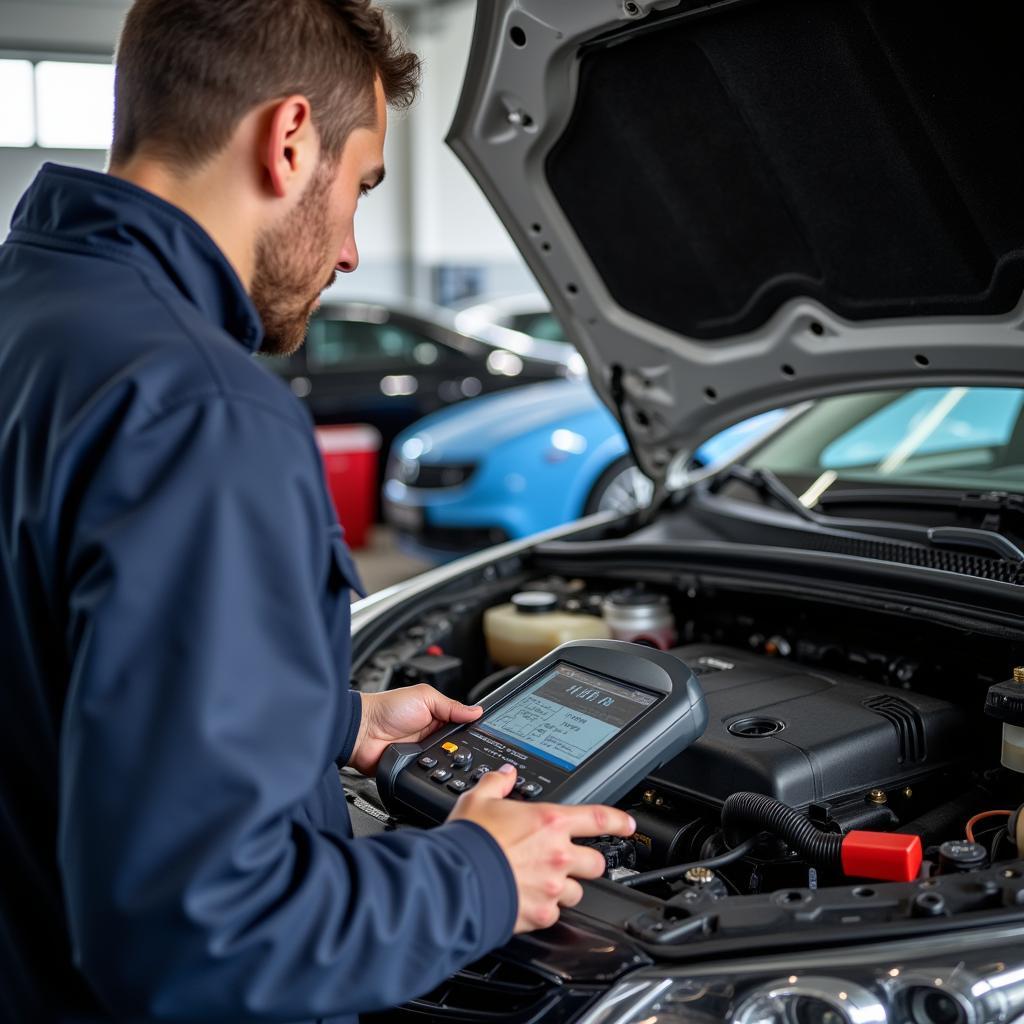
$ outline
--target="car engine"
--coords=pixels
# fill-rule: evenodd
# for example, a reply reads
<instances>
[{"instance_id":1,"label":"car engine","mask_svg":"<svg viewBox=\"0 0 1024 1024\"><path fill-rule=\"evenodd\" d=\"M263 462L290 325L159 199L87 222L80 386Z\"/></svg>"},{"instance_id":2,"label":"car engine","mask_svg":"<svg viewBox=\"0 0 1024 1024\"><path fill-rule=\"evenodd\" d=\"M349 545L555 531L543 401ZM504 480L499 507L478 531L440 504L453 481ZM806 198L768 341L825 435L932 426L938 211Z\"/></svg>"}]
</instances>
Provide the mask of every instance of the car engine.
<instances>
[{"instance_id":1,"label":"car engine","mask_svg":"<svg viewBox=\"0 0 1024 1024\"><path fill-rule=\"evenodd\" d=\"M508 583L493 581L471 596L424 610L355 667L356 686L372 691L425 680L458 699L473 701L567 639L612 637L659 647L677 656L701 679L710 718L704 736L648 776L622 803L637 820L637 833L625 840L606 838L592 842L605 855L609 878L670 901L687 891L712 896L751 895L795 887L814 889L847 881L842 872L766 825L744 837L731 836L723 818L729 800L770 798L818 835L843 837L862 831L921 837L925 875L968 870L1017 856L1017 808L1024 800L1020 776L1000 766L999 723L983 714L987 688L1005 679L1021 654L1011 641L955 642L948 628L865 609L824 607L821 602L702 587L674 588L617 580L548 576Z\"/></svg>"}]
</instances>

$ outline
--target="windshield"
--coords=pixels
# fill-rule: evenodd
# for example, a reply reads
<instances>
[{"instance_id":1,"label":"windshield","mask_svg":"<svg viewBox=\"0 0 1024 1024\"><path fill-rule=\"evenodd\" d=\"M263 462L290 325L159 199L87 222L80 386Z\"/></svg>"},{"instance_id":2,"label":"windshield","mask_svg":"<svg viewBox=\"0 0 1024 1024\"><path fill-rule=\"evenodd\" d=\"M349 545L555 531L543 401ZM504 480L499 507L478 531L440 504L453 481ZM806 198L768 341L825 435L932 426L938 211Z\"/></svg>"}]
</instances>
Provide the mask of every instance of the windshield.
<instances>
[{"instance_id":1,"label":"windshield","mask_svg":"<svg viewBox=\"0 0 1024 1024\"><path fill-rule=\"evenodd\" d=\"M795 489L802 486L816 493L804 492L804 504L813 504L833 484L986 490L1024 490L1024 425L1021 421L1024 390L1007 388L934 387L847 395L819 401L803 415L777 433L743 461L751 468L771 470Z\"/></svg>"},{"instance_id":2,"label":"windshield","mask_svg":"<svg viewBox=\"0 0 1024 1024\"><path fill-rule=\"evenodd\" d=\"M509 317L508 326L512 329L542 340L567 343L564 331L552 313L548 311L535 311L514 314Z\"/></svg>"}]
</instances>

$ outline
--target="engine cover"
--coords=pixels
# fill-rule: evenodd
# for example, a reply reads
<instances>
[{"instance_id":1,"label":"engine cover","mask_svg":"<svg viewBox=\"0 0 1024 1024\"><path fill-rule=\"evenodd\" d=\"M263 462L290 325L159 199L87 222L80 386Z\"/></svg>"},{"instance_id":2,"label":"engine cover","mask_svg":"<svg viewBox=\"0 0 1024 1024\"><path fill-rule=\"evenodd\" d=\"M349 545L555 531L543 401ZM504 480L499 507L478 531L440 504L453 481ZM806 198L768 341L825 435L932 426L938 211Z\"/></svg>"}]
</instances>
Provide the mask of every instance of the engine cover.
<instances>
[{"instance_id":1,"label":"engine cover","mask_svg":"<svg viewBox=\"0 0 1024 1024\"><path fill-rule=\"evenodd\" d=\"M665 764L651 776L651 782L717 807L736 790L767 794L795 807L862 794L876 787L887 789L911 783L956 763L965 756L957 732L962 728L963 712L950 703L920 694L864 682L834 671L813 669L715 644L693 644L673 650L701 679L710 716L705 734L683 753Z\"/></svg>"}]
</instances>

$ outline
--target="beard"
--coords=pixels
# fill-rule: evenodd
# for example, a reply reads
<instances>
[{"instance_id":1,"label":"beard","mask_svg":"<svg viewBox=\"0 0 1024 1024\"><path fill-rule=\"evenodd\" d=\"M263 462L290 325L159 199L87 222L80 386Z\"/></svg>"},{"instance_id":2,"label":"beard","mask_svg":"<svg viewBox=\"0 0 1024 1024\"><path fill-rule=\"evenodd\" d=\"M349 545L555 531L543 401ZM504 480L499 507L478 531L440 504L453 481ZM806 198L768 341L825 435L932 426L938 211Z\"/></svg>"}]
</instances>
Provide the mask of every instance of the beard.
<instances>
[{"instance_id":1,"label":"beard","mask_svg":"<svg viewBox=\"0 0 1024 1024\"><path fill-rule=\"evenodd\" d=\"M336 273L332 272L326 283L321 275L332 262L329 242L324 233L334 169L324 160L298 202L294 214L284 222L262 232L257 238L251 297L264 325L264 338L260 351L266 355L287 356L296 351L304 342L309 322L321 292L333 283Z\"/></svg>"}]
</instances>

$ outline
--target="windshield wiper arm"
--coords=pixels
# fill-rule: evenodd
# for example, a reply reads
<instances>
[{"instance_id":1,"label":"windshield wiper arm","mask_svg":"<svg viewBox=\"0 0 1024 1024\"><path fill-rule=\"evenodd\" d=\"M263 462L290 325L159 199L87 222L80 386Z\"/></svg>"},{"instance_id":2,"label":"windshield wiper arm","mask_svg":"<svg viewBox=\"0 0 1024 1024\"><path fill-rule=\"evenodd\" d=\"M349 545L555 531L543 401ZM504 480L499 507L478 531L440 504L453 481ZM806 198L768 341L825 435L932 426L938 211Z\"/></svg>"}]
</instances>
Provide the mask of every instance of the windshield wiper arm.
<instances>
[{"instance_id":1,"label":"windshield wiper arm","mask_svg":"<svg viewBox=\"0 0 1024 1024\"><path fill-rule=\"evenodd\" d=\"M1003 491L963 491L906 487L902 488L867 487L851 489L829 489L818 497L816 504L823 507L832 506L868 504L874 505L920 507L925 506L994 514L1007 512L1024 515L1024 495Z\"/></svg>"},{"instance_id":2,"label":"windshield wiper arm","mask_svg":"<svg viewBox=\"0 0 1024 1024\"><path fill-rule=\"evenodd\" d=\"M978 517L978 526L945 526L928 529L928 538L938 546L985 550L999 557L1024 562L1024 551L1004 535L1003 529L1019 535L1024 531L1024 495L1003 491L973 491L961 492L933 489L895 488L866 488L826 492L819 497L818 504L823 506L868 505L879 507L926 507L952 512L960 518Z\"/></svg>"},{"instance_id":3,"label":"windshield wiper arm","mask_svg":"<svg viewBox=\"0 0 1024 1024\"><path fill-rule=\"evenodd\" d=\"M807 521L820 525L827 522L825 517L818 515L802 504L797 496L770 469L752 469L739 463L734 463L725 467L713 477L711 483L712 491L716 492L722 484L732 481L736 481L750 487L762 495L773 499L789 511Z\"/></svg>"},{"instance_id":4,"label":"windshield wiper arm","mask_svg":"<svg viewBox=\"0 0 1024 1024\"><path fill-rule=\"evenodd\" d=\"M945 526L927 528L925 532L928 541L935 547L980 550L1003 559L1024 563L1024 550L997 530L1000 520L989 518L995 510L1024 514L1024 496L1002 492L972 493L960 494L956 492L877 488L855 491L826 492L818 498L817 504L911 505L989 513L985 521L990 524L984 528ZM809 509L771 470L749 468L740 464L730 464L713 478L712 490L729 481L737 481L774 500L801 519L819 526L833 526L828 517Z\"/></svg>"},{"instance_id":5,"label":"windshield wiper arm","mask_svg":"<svg viewBox=\"0 0 1024 1024\"><path fill-rule=\"evenodd\" d=\"M965 548L985 551L1003 559L1024 563L1024 551L1005 536L992 530L950 526L928 528L927 537L935 546L953 548Z\"/></svg>"}]
</instances>

